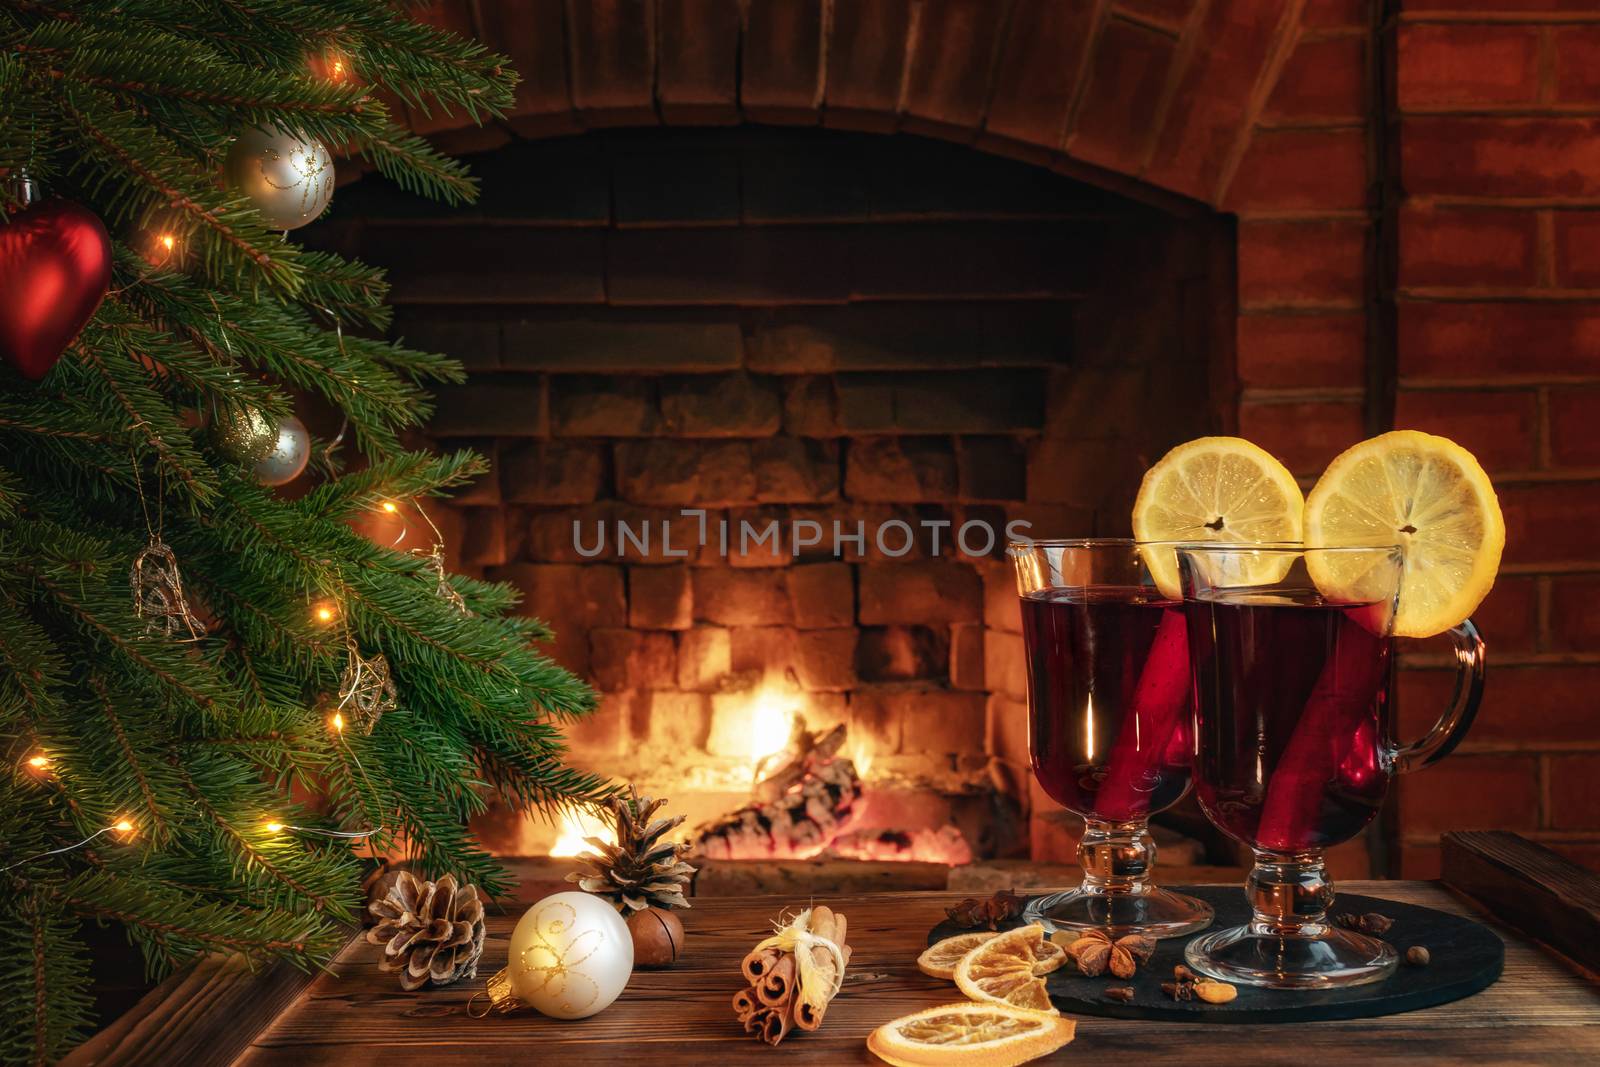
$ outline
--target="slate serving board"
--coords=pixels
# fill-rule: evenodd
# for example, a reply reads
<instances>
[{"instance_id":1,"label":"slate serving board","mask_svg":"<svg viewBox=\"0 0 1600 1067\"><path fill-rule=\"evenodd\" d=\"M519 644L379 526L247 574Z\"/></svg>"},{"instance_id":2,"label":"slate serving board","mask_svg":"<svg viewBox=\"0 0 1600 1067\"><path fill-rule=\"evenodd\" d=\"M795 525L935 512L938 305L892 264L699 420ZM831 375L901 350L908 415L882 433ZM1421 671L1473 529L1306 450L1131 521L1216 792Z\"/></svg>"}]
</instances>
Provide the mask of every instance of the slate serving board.
<instances>
[{"instance_id":1,"label":"slate serving board","mask_svg":"<svg viewBox=\"0 0 1600 1067\"><path fill-rule=\"evenodd\" d=\"M1453 1002L1489 987L1501 976L1505 948L1497 934L1477 922L1424 907L1352 894L1339 894L1332 914L1378 912L1392 917L1396 923L1384 938L1402 954L1402 964L1388 980L1345 989L1308 991L1263 989L1240 985L1238 998L1225 1005L1173 1001L1159 990L1160 983L1172 980L1174 966L1183 962L1183 950L1192 936L1162 939L1154 955L1130 982L1107 977L1087 978L1077 974L1069 963L1046 980L1053 1003L1064 1013L1119 1018L1214 1023L1280 1023L1377 1017ZM1240 887L1175 887L1212 905L1217 915L1212 926L1199 933L1242 924L1249 918L1249 906ZM1429 967L1415 967L1403 963L1407 947L1425 945L1433 958ZM1136 998L1126 1004L1105 999L1104 989L1125 985L1133 986ZM966 931L946 921L929 932L928 943Z\"/></svg>"}]
</instances>

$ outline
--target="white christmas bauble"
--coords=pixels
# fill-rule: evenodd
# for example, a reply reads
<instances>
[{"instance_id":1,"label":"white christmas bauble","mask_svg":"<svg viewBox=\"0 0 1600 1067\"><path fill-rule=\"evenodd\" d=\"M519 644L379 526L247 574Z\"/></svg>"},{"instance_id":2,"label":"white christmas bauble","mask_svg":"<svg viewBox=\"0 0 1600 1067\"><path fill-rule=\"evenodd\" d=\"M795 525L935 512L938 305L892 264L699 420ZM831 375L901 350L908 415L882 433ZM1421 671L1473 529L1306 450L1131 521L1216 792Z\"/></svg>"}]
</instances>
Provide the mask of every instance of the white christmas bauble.
<instances>
[{"instance_id":1,"label":"white christmas bauble","mask_svg":"<svg viewBox=\"0 0 1600 1067\"><path fill-rule=\"evenodd\" d=\"M296 417L291 415L278 423L275 440L267 454L255 463L253 470L257 479L267 486L281 486L297 478L304 470L310 458L311 440L307 427Z\"/></svg>"},{"instance_id":2,"label":"white christmas bauble","mask_svg":"<svg viewBox=\"0 0 1600 1067\"><path fill-rule=\"evenodd\" d=\"M305 225L320 216L330 202L334 186L334 167L327 149L318 140L305 141L274 128L252 128L239 135L229 149L224 167L230 184L249 198L271 228L289 230Z\"/></svg>"},{"instance_id":3,"label":"white christmas bauble","mask_svg":"<svg viewBox=\"0 0 1600 1067\"><path fill-rule=\"evenodd\" d=\"M514 995L545 1015L574 1020L595 1014L612 1004L627 983L633 967L633 943L625 922L610 903L586 892L566 891L547 896L528 909L513 931L509 943L508 972Z\"/></svg>"}]
</instances>

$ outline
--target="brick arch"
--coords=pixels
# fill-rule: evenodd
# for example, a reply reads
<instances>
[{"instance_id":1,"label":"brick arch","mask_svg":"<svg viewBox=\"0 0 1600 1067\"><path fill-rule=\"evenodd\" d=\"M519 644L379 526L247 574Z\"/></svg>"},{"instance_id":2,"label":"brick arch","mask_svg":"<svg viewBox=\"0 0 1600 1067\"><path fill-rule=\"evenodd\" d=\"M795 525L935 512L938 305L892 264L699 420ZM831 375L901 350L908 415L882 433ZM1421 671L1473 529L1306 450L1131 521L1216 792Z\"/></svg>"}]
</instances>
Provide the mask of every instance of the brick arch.
<instances>
[{"instance_id":1,"label":"brick arch","mask_svg":"<svg viewBox=\"0 0 1600 1067\"><path fill-rule=\"evenodd\" d=\"M1379 255L1393 259L1395 238L1374 236L1382 153L1377 137L1376 0L530 0L432 0L416 17L479 38L510 57L523 77L509 115L485 127L464 126L460 116L408 114L411 127L453 152L476 152L508 143L618 126L703 126L758 122L930 135L1017 158L1181 212L1220 210L1238 219L1235 363L1212 390L1226 430L1246 434L1310 479L1343 447L1392 424L1395 337L1392 282L1380 293Z\"/></svg>"},{"instance_id":2,"label":"brick arch","mask_svg":"<svg viewBox=\"0 0 1600 1067\"><path fill-rule=\"evenodd\" d=\"M1309 184L1301 200L1344 197L1358 207L1365 176L1360 138L1280 137L1299 120L1359 120L1360 49L1350 49L1351 34L1365 32L1365 0L1096 0L742 0L526 0L516 3L434 0L420 18L478 38L512 58L523 78L512 111L503 122L482 130L466 128L459 116L410 114L412 127L459 151L484 148L513 137L541 137L617 125L708 125L755 122L921 133L1020 158L1145 200L1172 194L1228 211L1250 206L1268 183L1260 155L1280 174L1285 156Z\"/></svg>"}]
</instances>

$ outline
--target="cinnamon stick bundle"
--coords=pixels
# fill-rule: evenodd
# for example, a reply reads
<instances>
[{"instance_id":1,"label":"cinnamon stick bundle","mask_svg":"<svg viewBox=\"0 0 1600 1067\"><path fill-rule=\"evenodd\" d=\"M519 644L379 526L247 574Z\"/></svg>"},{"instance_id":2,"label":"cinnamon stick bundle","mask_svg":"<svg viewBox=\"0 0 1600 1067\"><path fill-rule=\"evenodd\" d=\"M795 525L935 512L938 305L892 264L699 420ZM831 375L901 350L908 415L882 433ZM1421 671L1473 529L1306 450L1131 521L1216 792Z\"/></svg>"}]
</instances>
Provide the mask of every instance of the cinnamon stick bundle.
<instances>
[{"instance_id":1,"label":"cinnamon stick bundle","mask_svg":"<svg viewBox=\"0 0 1600 1067\"><path fill-rule=\"evenodd\" d=\"M844 916L823 905L800 913L744 957L740 971L750 986L734 994L731 1004L744 1031L769 1045L777 1045L795 1026L803 1030L818 1030L843 976L841 968L850 958L851 950L845 939L849 928Z\"/></svg>"}]
</instances>

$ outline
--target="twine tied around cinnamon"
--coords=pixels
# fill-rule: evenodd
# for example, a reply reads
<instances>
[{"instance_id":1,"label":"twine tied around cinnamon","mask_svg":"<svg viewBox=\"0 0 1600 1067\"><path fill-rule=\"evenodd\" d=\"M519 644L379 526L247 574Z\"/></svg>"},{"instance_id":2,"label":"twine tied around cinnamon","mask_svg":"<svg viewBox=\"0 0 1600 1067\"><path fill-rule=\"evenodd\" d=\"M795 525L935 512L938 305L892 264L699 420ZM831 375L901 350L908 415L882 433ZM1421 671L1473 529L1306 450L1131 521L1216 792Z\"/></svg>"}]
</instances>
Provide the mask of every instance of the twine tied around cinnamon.
<instances>
[{"instance_id":1,"label":"twine tied around cinnamon","mask_svg":"<svg viewBox=\"0 0 1600 1067\"><path fill-rule=\"evenodd\" d=\"M825 1003L833 998L842 986L847 960L840 946L832 940L812 932L808 927L813 909L807 908L794 915L786 925L778 926L774 935L757 944L752 952L759 953L767 949L793 953L799 970L799 992L802 999L814 1003ZM813 948L819 948L831 955L834 965L831 986L824 995L816 997L818 984L822 981Z\"/></svg>"}]
</instances>

